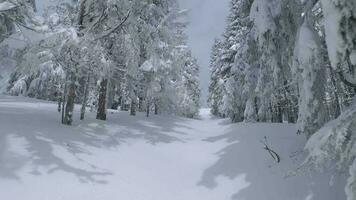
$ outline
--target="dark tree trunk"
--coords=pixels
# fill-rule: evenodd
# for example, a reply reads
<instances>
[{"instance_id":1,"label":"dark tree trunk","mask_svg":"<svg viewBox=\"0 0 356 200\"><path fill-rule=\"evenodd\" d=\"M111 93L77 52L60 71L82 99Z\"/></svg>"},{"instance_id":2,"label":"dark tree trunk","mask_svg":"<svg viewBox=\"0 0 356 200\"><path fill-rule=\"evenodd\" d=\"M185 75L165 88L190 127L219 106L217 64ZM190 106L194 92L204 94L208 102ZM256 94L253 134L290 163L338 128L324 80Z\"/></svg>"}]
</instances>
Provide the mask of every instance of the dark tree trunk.
<instances>
[{"instance_id":1,"label":"dark tree trunk","mask_svg":"<svg viewBox=\"0 0 356 200\"><path fill-rule=\"evenodd\" d=\"M141 96L139 99L139 103L138 106L139 112L144 112L144 100Z\"/></svg>"},{"instance_id":2,"label":"dark tree trunk","mask_svg":"<svg viewBox=\"0 0 356 200\"><path fill-rule=\"evenodd\" d=\"M256 120L258 123L260 120L258 114L259 110L258 105L258 99L256 96L254 99L255 112Z\"/></svg>"},{"instance_id":3,"label":"dark tree trunk","mask_svg":"<svg viewBox=\"0 0 356 200\"><path fill-rule=\"evenodd\" d=\"M159 110L157 102L154 104L155 111L155 115L158 115L159 114Z\"/></svg>"},{"instance_id":4,"label":"dark tree trunk","mask_svg":"<svg viewBox=\"0 0 356 200\"><path fill-rule=\"evenodd\" d=\"M335 100L335 104L336 104L334 116L332 117L337 118L341 113L341 108L342 110L340 103L339 95L337 93L338 90L336 78L334 73L333 72L333 68L332 70L331 65L328 65L328 67L330 75L330 79L332 83L333 87L333 92L332 90Z\"/></svg>"},{"instance_id":5,"label":"dark tree trunk","mask_svg":"<svg viewBox=\"0 0 356 200\"><path fill-rule=\"evenodd\" d=\"M89 90L89 86L90 78L89 75L85 84L84 94L82 102L81 113L80 120L84 120L85 116L86 109L88 96Z\"/></svg>"},{"instance_id":6,"label":"dark tree trunk","mask_svg":"<svg viewBox=\"0 0 356 200\"><path fill-rule=\"evenodd\" d=\"M150 113L150 104L151 103L147 102L146 111L146 117L149 117Z\"/></svg>"},{"instance_id":7,"label":"dark tree trunk","mask_svg":"<svg viewBox=\"0 0 356 200\"><path fill-rule=\"evenodd\" d=\"M100 84L99 98L98 101L98 107L96 119L101 120L105 120L107 119L106 108L106 101L107 89L108 81L107 79L103 79Z\"/></svg>"},{"instance_id":8,"label":"dark tree trunk","mask_svg":"<svg viewBox=\"0 0 356 200\"><path fill-rule=\"evenodd\" d=\"M76 94L76 86L74 81L72 81L69 86L68 91L68 93L65 108L64 120L63 124L68 125L72 125L73 117L74 106L75 102Z\"/></svg>"},{"instance_id":9,"label":"dark tree trunk","mask_svg":"<svg viewBox=\"0 0 356 200\"><path fill-rule=\"evenodd\" d=\"M135 116L136 114L136 104L135 100L132 100L131 102L130 115Z\"/></svg>"},{"instance_id":10,"label":"dark tree trunk","mask_svg":"<svg viewBox=\"0 0 356 200\"><path fill-rule=\"evenodd\" d=\"M277 103L277 114L276 112L277 116L276 115L277 118L277 123L283 123L283 114L281 106L281 101L278 105Z\"/></svg>"},{"instance_id":11,"label":"dark tree trunk","mask_svg":"<svg viewBox=\"0 0 356 200\"><path fill-rule=\"evenodd\" d=\"M120 103L120 107L121 111L125 111L125 102L124 97L121 97Z\"/></svg>"},{"instance_id":12,"label":"dark tree trunk","mask_svg":"<svg viewBox=\"0 0 356 200\"><path fill-rule=\"evenodd\" d=\"M64 124L65 112L65 106L67 91L67 77L66 80L64 84L64 90L62 96L62 107L61 105L62 113L61 120L62 124Z\"/></svg>"},{"instance_id":13,"label":"dark tree trunk","mask_svg":"<svg viewBox=\"0 0 356 200\"><path fill-rule=\"evenodd\" d=\"M58 112L61 113L62 101L62 95L60 92L57 97L58 106L57 107Z\"/></svg>"},{"instance_id":14,"label":"dark tree trunk","mask_svg":"<svg viewBox=\"0 0 356 200\"><path fill-rule=\"evenodd\" d=\"M110 83L112 82L110 81L108 82L107 103L107 108L112 109L113 109L114 105L113 107L114 104L115 92L116 89L114 85Z\"/></svg>"}]
</instances>

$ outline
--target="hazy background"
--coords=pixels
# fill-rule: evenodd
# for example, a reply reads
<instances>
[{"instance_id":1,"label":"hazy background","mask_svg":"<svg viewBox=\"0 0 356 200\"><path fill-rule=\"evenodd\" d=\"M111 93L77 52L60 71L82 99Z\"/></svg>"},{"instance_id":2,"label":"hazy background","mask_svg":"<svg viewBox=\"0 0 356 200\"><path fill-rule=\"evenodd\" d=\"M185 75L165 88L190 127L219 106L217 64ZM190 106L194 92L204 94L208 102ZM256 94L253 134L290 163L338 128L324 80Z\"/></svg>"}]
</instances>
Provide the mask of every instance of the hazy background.
<instances>
[{"instance_id":1,"label":"hazy background","mask_svg":"<svg viewBox=\"0 0 356 200\"><path fill-rule=\"evenodd\" d=\"M215 38L221 36L221 35L225 29L225 25L226 19L228 12L228 4L229 0L179 0L181 5L182 9L190 9L189 18L190 24L188 28L187 33L189 37L189 44L192 48L193 54L198 60L200 67L200 76L201 86L203 90L202 94L203 96L202 100L205 106L207 97L210 74L209 67L210 53L213 42Z\"/></svg>"}]
</instances>

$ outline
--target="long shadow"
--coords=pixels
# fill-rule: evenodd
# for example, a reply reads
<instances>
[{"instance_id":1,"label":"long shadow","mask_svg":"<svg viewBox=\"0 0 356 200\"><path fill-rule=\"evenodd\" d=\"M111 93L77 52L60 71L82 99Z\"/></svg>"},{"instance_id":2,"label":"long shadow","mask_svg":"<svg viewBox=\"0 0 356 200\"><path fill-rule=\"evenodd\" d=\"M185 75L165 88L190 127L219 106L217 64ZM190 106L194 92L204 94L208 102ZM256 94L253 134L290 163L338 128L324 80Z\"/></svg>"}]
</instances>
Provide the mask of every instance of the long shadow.
<instances>
[{"instance_id":1,"label":"long shadow","mask_svg":"<svg viewBox=\"0 0 356 200\"><path fill-rule=\"evenodd\" d=\"M32 167L31 174L39 176L45 173L50 174L59 171L67 172L76 176L83 182L107 183L101 178L113 174L107 170L101 169L93 164L84 163L88 166L78 168L75 164L67 163L58 155L54 151L54 147L60 147L59 151L68 152L80 162L80 154L89 154L90 152L84 149L90 146L93 147L99 147L99 138L82 135L76 132L72 128L64 127L58 123L58 116L53 112L41 111L41 114L35 113L25 109L18 113L16 108L0 108L0 126L2 130L0 133L0 139L3 153L0 157L1 163L0 172L0 176L4 178L9 178L20 179L16 174L17 170L21 169L26 163L30 163ZM18 138L25 141L24 146L14 147L31 155L30 156L8 151L8 147L7 140L10 138ZM5 109L6 114L2 113ZM47 168L46 172L42 171Z\"/></svg>"},{"instance_id":2,"label":"long shadow","mask_svg":"<svg viewBox=\"0 0 356 200\"><path fill-rule=\"evenodd\" d=\"M220 136L206 139L207 142L227 141L228 145L215 154L220 156L216 163L205 170L198 185L211 189L219 187L217 179L220 175L229 178L233 184L240 184L232 182L243 174L249 186L243 189L238 190L230 199L237 200L254 200L263 199L267 200L288 199L305 200L303 199L324 200L334 200L341 196L339 191L343 191L344 182L341 180L333 186L329 185L331 174L302 174L292 177L286 178L287 173L298 165L303 158L298 152L303 149L303 146L297 144L303 144L303 139L290 137L290 127L285 127L277 125L272 125L262 124L256 125L240 124L231 126L228 133ZM277 164L264 148L260 142L266 135L271 146L281 157L281 163ZM296 145L290 142L291 139L296 139Z\"/></svg>"},{"instance_id":3,"label":"long shadow","mask_svg":"<svg viewBox=\"0 0 356 200\"><path fill-rule=\"evenodd\" d=\"M113 115L109 116L106 127L110 130L111 141L109 140L106 144L110 146L114 145L118 145L125 142L130 139L140 139L152 145L158 145L162 143L166 144L176 142L185 142L182 138L186 133L179 129L190 129L192 128L183 124L188 120L182 118L167 116L157 116L145 117L143 113L138 113L137 116L129 116L128 113L119 113L121 114Z\"/></svg>"},{"instance_id":4,"label":"long shadow","mask_svg":"<svg viewBox=\"0 0 356 200\"><path fill-rule=\"evenodd\" d=\"M35 100L28 100L27 106L18 108L18 105L22 103L23 98L11 97L0 97L0 178L13 179L21 180L17 172L24 166L29 164L33 168L29 173L35 176L40 176L44 174L49 174L61 171L69 173L75 176L82 182L89 182L103 184L107 183L105 177L113 175L112 171L100 168L100 163L89 163L82 159L83 155L93 155L93 148L100 149L106 149L117 147L131 139L141 139L152 145L157 145L162 143L185 142L180 137L184 132L177 130L182 128L189 129L190 127L183 125L184 119L154 116L146 119L141 113L136 117L131 117L126 113L122 113L110 115L108 121L104 122L100 121L94 119L94 114L89 113L86 120L83 123L76 119L74 125L69 127L61 125L59 122L60 115L55 113L55 104L51 105L47 102L43 102ZM18 140L24 140L25 144L16 148L26 152L24 155L15 151L9 151L9 139L14 138ZM76 163L69 163L60 155L58 155L58 151L70 156L76 160ZM79 116L78 110L74 116Z\"/></svg>"}]
</instances>

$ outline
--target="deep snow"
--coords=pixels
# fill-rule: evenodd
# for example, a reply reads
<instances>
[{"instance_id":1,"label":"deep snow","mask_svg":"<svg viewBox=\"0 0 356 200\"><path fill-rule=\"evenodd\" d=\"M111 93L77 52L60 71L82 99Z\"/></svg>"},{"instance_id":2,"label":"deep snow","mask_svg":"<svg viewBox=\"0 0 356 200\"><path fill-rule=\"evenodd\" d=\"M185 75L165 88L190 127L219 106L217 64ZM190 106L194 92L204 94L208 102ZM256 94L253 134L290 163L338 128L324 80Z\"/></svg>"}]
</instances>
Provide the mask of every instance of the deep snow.
<instances>
[{"instance_id":1,"label":"deep snow","mask_svg":"<svg viewBox=\"0 0 356 200\"><path fill-rule=\"evenodd\" d=\"M74 125L70 127L61 125L55 104L21 97L0 96L0 199L23 200L76 200L80 199L91 200L225 200L233 199L240 200L346 200L343 189L345 184L343 175L330 176L331 172L318 173L310 172L288 177L289 172L298 167L304 156L302 151L306 139L295 134L295 126L286 124L229 124L227 120L212 118L207 109L201 111L201 119L196 120L167 116L153 116L147 119L143 114L133 117L124 112L110 111L109 120L105 122L95 120L93 113L83 123L76 119ZM266 135L271 148L281 155L281 163L277 164L263 147L261 141Z\"/></svg>"}]
</instances>

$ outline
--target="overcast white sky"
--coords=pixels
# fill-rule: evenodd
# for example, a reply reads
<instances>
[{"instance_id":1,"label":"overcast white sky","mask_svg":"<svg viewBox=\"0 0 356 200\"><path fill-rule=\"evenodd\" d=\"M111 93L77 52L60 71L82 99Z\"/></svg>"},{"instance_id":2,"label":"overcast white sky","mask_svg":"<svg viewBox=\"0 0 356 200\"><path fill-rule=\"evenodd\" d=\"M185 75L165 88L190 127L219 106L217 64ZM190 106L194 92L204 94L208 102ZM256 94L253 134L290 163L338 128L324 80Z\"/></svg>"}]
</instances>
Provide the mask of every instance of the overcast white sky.
<instances>
[{"instance_id":1,"label":"overcast white sky","mask_svg":"<svg viewBox=\"0 0 356 200\"><path fill-rule=\"evenodd\" d=\"M190 12L189 16L190 24L188 28L187 33L189 37L189 44L191 47L194 55L198 60L200 66L201 72L200 76L202 89L203 89L203 97L204 103L206 100L207 90L209 82L210 73L208 68L210 57L210 53L213 42L216 37L220 37L225 28L225 24L228 11L228 4L229 0L179 0L181 5L182 9L190 9Z\"/></svg>"}]
</instances>

